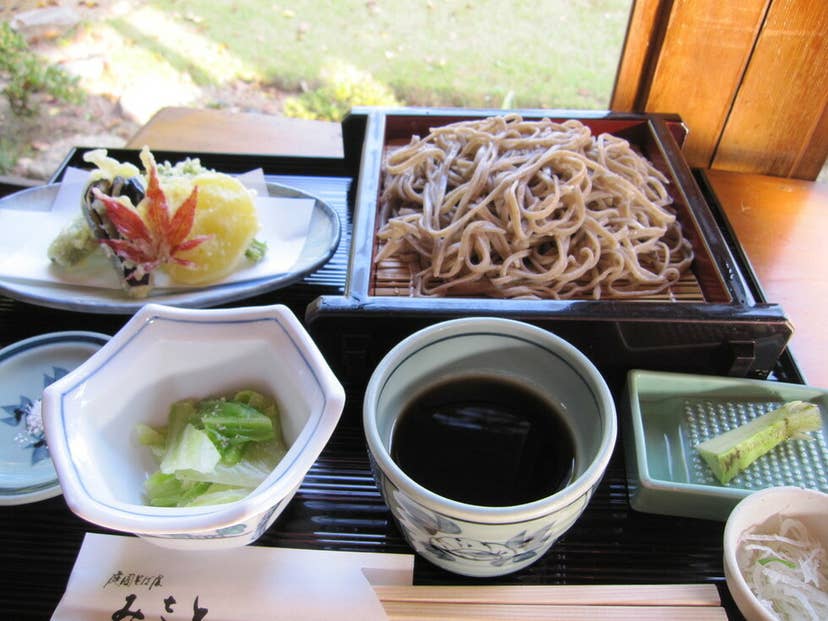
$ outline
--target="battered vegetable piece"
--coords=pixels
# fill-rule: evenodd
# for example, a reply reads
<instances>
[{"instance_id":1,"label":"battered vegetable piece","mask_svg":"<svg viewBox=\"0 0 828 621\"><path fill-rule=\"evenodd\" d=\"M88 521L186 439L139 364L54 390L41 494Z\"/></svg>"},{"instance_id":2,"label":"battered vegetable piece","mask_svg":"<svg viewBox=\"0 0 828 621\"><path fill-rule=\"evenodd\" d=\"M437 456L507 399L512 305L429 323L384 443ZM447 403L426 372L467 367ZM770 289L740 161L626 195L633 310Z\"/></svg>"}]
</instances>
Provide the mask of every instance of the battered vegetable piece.
<instances>
[{"instance_id":1,"label":"battered vegetable piece","mask_svg":"<svg viewBox=\"0 0 828 621\"><path fill-rule=\"evenodd\" d=\"M146 146L139 155L145 169L143 174L132 164L119 162L107 155L105 150L93 150L84 155L85 160L96 165L81 199L81 215L62 231L49 247L48 256L54 264L64 269L72 269L100 247L110 259L125 291L131 297L147 297L155 285L154 276L165 271L172 283L192 285L210 284L227 276L244 261L253 263L261 260L266 252L266 243L253 239L260 226L252 193L236 178L204 168L198 159L188 159L173 165L165 162L159 166Z\"/></svg>"},{"instance_id":2,"label":"battered vegetable piece","mask_svg":"<svg viewBox=\"0 0 828 621\"><path fill-rule=\"evenodd\" d=\"M190 265L166 264L163 269L176 282L187 284L201 284L218 280L226 276L238 267L259 228L259 223L254 201L248 190L236 179L224 174L207 171L192 177L176 177L162 178L162 185L171 204L180 204L195 186L198 192L193 225L189 235L196 237L207 237L205 241L193 249L182 252L178 255Z\"/></svg>"},{"instance_id":3,"label":"battered vegetable piece","mask_svg":"<svg viewBox=\"0 0 828 621\"><path fill-rule=\"evenodd\" d=\"M90 255L99 248L99 243L90 229L83 215L80 214L66 226L52 242L47 250L47 255L51 261L63 268L70 268L79 264Z\"/></svg>"},{"instance_id":4,"label":"battered vegetable piece","mask_svg":"<svg viewBox=\"0 0 828 621\"><path fill-rule=\"evenodd\" d=\"M138 176L140 173L139 169L131 163L123 163L107 155L106 149L96 149L84 153L83 157L84 161L95 164L97 168L90 173L90 181L96 181L100 179L108 179L110 181L119 176L127 179Z\"/></svg>"}]
</instances>

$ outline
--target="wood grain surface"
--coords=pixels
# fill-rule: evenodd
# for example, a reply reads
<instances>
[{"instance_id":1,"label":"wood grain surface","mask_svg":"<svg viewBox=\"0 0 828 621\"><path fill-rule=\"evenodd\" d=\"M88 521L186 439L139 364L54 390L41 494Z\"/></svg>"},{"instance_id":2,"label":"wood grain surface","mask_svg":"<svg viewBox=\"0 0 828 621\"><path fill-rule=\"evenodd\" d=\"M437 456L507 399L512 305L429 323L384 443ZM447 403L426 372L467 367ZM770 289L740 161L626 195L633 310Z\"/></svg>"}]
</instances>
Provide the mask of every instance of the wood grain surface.
<instances>
[{"instance_id":1,"label":"wood grain surface","mask_svg":"<svg viewBox=\"0 0 828 621\"><path fill-rule=\"evenodd\" d=\"M712 160L719 137L725 126L744 71L748 64L753 43L761 26L767 0L746 0L737 4L712 0L698 0L694 2L676 2L673 7L662 47L655 68L645 106L647 112L678 112L691 130L683 150L690 166L707 167Z\"/></svg>"},{"instance_id":2,"label":"wood grain surface","mask_svg":"<svg viewBox=\"0 0 828 621\"><path fill-rule=\"evenodd\" d=\"M824 120L828 102L828 3L808 0L791 0L787 2L774 2L771 6L731 110L712 163L712 168L745 172L755 171L757 167L775 175L815 179L825 159L824 151L821 158L809 155L815 144L828 145L828 124Z\"/></svg>"},{"instance_id":3,"label":"wood grain surface","mask_svg":"<svg viewBox=\"0 0 828 621\"><path fill-rule=\"evenodd\" d=\"M790 347L809 384L828 388L828 332L825 325L825 310L828 306L828 274L822 265L826 242L825 232L828 228L828 185L785 178L712 170L707 175L759 280L768 300L780 304L795 327Z\"/></svg>"},{"instance_id":4,"label":"wood grain surface","mask_svg":"<svg viewBox=\"0 0 828 621\"><path fill-rule=\"evenodd\" d=\"M808 0L745 0L741 2L721 2L714 0L636 0L633 8L611 102L611 110L679 114L691 131L684 152L691 166L815 180L828 157L828 3Z\"/></svg>"},{"instance_id":5,"label":"wood grain surface","mask_svg":"<svg viewBox=\"0 0 828 621\"><path fill-rule=\"evenodd\" d=\"M127 148L140 148L147 145L156 150L189 151L322 157L342 157L343 151L340 123L288 118L256 113L229 113L221 110L174 107L166 107L159 110L127 143Z\"/></svg>"}]
</instances>

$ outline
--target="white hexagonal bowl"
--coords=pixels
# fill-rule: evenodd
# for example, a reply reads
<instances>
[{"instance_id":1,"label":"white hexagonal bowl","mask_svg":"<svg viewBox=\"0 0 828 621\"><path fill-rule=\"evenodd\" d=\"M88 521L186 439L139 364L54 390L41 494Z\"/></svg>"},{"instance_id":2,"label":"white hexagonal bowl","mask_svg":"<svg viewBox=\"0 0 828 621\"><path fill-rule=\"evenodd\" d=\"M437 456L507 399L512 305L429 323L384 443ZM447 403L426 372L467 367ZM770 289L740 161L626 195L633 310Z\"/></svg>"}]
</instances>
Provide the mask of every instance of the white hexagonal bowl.
<instances>
[{"instance_id":1,"label":"white hexagonal bowl","mask_svg":"<svg viewBox=\"0 0 828 621\"><path fill-rule=\"evenodd\" d=\"M344 390L305 329L288 308L282 305L221 309L186 309L150 304L139 310L111 340L77 369L50 385L43 393L42 411L47 440L66 502L74 513L91 522L110 529L133 533L165 547L190 548L234 547L255 541L284 509L331 436L344 407ZM232 503L202 507L175 508L146 506L142 498L144 480L158 467L150 451L136 441L135 424L166 425L170 405L177 400L227 394L247 387L274 396L280 407L282 430L290 449L268 478L247 497Z\"/></svg>"}]
</instances>

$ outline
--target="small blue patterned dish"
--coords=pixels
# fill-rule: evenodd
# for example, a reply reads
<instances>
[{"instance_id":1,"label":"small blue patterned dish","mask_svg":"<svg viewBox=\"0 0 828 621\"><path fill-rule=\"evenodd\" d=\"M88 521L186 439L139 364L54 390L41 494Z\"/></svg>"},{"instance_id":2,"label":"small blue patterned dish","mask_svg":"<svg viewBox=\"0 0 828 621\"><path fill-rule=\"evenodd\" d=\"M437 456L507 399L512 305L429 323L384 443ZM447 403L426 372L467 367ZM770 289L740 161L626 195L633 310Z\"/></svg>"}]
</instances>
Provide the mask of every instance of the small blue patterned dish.
<instances>
[{"instance_id":1,"label":"small blue patterned dish","mask_svg":"<svg viewBox=\"0 0 828 621\"><path fill-rule=\"evenodd\" d=\"M622 414L622 437L624 445L631 507L642 512L725 521L738 502L755 491L778 486L794 486L828 493L828 390L804 385L763 380L635 370L628 374ZM809 401L819 406L823 419L823 429L809 434L811 439L792 439L782 443L758 459L726 485L720 484L695 448L700 443L793 400Z\"/></svg>"},{"instance_id":2,"label":"small blue patterned dish","mask_svg":"<svg viewBox=\"0 0 828 621\"><path fill-rule=\"evenodd\" d=\"M53 464L50 458L40 418L40 401L42 392L45 387L74 369L86 360L109 340L109 336L93 332L71 331L38 335L10 345L0 350L0 437L0 505L14 505L34 502L60 495L61 489Z\"/></svg>"}]
</instances>

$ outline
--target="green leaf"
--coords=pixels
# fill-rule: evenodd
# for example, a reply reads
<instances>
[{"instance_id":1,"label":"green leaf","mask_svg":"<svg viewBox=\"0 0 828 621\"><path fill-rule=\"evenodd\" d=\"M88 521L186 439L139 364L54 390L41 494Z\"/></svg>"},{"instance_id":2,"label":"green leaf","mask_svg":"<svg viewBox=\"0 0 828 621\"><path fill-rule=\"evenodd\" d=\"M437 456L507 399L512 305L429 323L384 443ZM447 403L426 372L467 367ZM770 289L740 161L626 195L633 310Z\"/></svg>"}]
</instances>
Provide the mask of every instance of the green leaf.
<instances>
[{"instance_id":1,"label":"green leaf","mask_svg":"<svg viewBox=\"0 0 828 621\"><path fill-rule=\"evenodd\" d=\"M160 470L148 478L145 487L147 502L154 506L196 506L235 501L245 496L269 476L287 451L281 432L278 407L274 401L255 391L238 391L231 399L182 400L172 405L166 427L155 428L142 424L135 426L139 442L150 447L159 458Z\"/></svg>"},{"instance_id":2,"label":"green leaf","mask_svg":"<svg viewBox=\"0 0 828 621\"><path fill-rule=\"evenodd\" d=\"M204 428L215 442L222 453L230 447L253 441L267 441L274 437L273 421L269 416L246 404L236 401L216 400L205 403L199 410L201 422Z\"/></svg>"},{"instance_id":3,"label":"green leaf","mask_svg":"<svg viewBox=\"0 0 828 621\"><path fill-rule=\"evenodd\" d=\"M187 424L177 439L177 443L168 447L160 465L161 472L165 474L172 474L179 470L194 470L200 472L211 472L219 462L221 457L219 452L205 431L198 429L191 424Z\"/></svg>"},{"instance_id":4,"label":"green leaf","mask_svg":"<svg viewBox=\"0 0 828 621\"><path fill-rule=\"evenodd\" d=\"M778 562L791 569L796 569L797 566L796 563L781 558L775 557L768 557L757 560L759 561L757 562L763 566L773 562Z\"/></svg>"}]
</instances>

